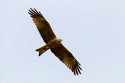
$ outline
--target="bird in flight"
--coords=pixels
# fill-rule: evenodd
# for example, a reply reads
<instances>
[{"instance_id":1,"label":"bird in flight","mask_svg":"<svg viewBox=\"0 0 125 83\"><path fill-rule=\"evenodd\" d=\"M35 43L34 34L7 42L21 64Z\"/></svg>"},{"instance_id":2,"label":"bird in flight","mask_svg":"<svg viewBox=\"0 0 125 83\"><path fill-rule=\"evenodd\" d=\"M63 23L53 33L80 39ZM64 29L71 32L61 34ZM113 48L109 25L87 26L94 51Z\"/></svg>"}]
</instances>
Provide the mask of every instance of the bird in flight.
<instances>
[{"instance_id":1,"label":"bird in flight","mask_svg":"<svg viewBox=\"0 0 125 83\"><path fill-rule=\"evenodd\" d=\"M39 56L45 52L49 49L50 49L52 53L55 53L53 54L61 60L59 61L62 61L70 70L71 68L71 71L75 74L73 75L77 75L81 74L81 70L82 70L80 66L80 64L75 58L72 54L72 53L67 50L62 44L61 42L62 40L58 38L57 38L52 29L50 25L47 21L43 16L41 13L42 12L37 11L34 7L34 9L30 8L29 12L28 12L32 18L41 36L46 44L47 45L41 46L43 47L36 49L38 50L35 50L39 52Z\"/></svg>"}]
</instances>

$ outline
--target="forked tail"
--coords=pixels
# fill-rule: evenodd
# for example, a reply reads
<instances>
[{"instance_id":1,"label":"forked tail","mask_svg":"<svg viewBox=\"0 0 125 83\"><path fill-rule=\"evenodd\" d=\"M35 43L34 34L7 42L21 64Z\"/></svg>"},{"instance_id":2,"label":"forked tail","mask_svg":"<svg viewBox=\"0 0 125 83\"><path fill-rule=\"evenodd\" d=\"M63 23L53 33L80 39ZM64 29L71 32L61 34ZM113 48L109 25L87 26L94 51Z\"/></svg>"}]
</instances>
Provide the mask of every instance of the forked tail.
<instances>
[{"instance_id":1,"label":"forked tail","mask_svg":"<svg viewBox=\"0 0 125 83\"><path fill-rule=\"evenodd\" d=\"M49 49L50 48L46 45L40 48L35 50L39 52L39 57L41 55Z\"/></svg>"}]
</instances>

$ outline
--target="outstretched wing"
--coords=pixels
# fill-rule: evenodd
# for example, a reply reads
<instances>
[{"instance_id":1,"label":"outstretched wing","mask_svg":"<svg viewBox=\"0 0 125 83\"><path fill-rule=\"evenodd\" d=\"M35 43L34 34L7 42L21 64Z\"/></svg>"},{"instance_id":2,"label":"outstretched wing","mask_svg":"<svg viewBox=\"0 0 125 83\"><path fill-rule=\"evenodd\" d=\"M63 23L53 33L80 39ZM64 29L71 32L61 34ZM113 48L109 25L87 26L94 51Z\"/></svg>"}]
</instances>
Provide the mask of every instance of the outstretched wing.
<instances>
[{"instance_id":1,"label":"outstretched wing","mask_svg":"<svg viewBox=\"0 0 125 83\"><path fill-rule=\"evenodd\" d=\"M34 8L35 9L30 8L29 12L28 12L31 16L32 17L34 22L37 27L37 28L45 43L49 43L48 42L56 37L53 31L52 30L50 25L46 20L41 13Z\"/></svg>"},{"instance_id":2,"label":"outstretched wing","mask_svg":"<svg viewBox=\"0 0 125 83\"><path fill-rule=\"evenodd\" d=\"M78 74L76 75L81 74L80 70L82 70L80 66L80 64L68 50L61 44L62 45L60 45L57 47L51 49L51 50L55 55L56 56L70 69L71 69L72 72L74 72L74 75Z\"/></svg>"}]
</instances>

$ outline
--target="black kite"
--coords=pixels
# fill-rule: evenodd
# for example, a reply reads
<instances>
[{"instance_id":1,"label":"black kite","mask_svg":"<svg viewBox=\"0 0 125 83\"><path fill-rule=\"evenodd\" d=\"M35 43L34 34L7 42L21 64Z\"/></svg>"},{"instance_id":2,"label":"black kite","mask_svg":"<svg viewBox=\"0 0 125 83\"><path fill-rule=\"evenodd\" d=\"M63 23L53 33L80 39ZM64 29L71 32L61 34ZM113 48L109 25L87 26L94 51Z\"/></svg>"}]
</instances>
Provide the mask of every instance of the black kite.
<instances>
[{"instance_id":1,"label":"black kite","mask_svg":"<svg viewBox=\"0 0 125 83\"><path fill-rule=\"evenodd\" d=\"M71 68L72 73L73 71L75 76L76 75L81 74L80 70L82 70L80 66L80 64L70 52L64 47L61 43L62 40L57 38L52 29L50 25L46 20L41 13L34 8L35 9L30 8L29 12L28 12L31 16L39 32L43 39L46 44L46 45L36 50L37 51L39 52L39 56L49 49L53 52L51 53L54 53L56 57L58 57L70 70Z\"/></svg>"}]
</instances>

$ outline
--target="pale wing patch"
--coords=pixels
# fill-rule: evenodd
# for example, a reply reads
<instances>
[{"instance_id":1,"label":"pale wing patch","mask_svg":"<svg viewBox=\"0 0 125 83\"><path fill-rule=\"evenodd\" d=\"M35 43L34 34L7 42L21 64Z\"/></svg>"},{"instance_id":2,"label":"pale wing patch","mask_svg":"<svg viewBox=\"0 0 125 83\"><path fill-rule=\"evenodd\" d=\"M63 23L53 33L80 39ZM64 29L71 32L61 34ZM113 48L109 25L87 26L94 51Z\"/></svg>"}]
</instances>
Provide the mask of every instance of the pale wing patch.
<instances>
[{"instance_id":1,"label":"pale wing patch","mask_svg":"<svg viewBox=\"0 0 125 83\"><path fill-rule=\"evenodd\" d=\"M71 69L73 68L74 64L76 64L76 60L75 59L71 59L71 57L69 61L69 58L65 56L62 61L63 61L65 65Z\"/></svg>"},{"instance_id":2,"label":"pale wing patch","mask_svg":"<svg viewBox=\"0 0 125 83\"><path fill-rule=\"evenodd\" d=\"M78 76L79 72L81 74L80 70L82 70L80 67L80 65L77 61L76 59L69 57L67 57L65 56L62 61L68 68L72 70L73 73L74 71L75 76L77 74Z\"/></svg>"},{"instance_id":3,"label":"pale wing patch","mask_svg":"<svg viewBox=\"0 0 125 83\"><path fill-rule=\"evenodd\" d=\"M35 17L37 18L33 18L34 23L36 24L37 28L41 28L44 27L44 23L42 23L46 20L45 19L40 17Z\"/></svg>"}]
</instances>

